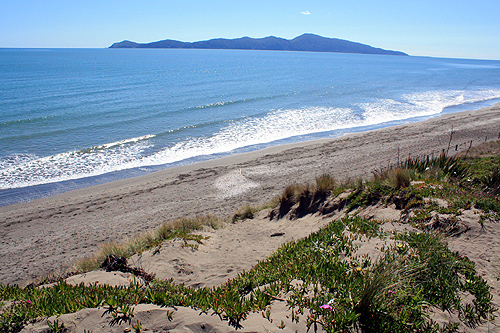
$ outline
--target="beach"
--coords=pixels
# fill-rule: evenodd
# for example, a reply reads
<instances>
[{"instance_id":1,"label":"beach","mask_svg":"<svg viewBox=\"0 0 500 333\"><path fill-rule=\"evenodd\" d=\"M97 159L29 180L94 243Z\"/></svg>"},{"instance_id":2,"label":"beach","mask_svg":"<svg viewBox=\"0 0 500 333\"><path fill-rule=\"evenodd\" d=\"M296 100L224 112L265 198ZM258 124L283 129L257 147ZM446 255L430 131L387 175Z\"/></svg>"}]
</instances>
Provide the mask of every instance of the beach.
<instances>
[{"instance_id":1,"label":"beach","mask_svg":"<svg viewBox=\"0 0 500 333\"><path fill-rule=\"evenodd\" d=\"M369 178L374 172L409 157L437 156L444 151L453 154L466 151L471 146L498 139L500 130L500 104L493 107L444 115L424 121L359 133L350 134L337 138L286 145L195 164L167 169L143 176L94 186L24 203L0 207L0 217L2 232L0 236L0 283L25 285L35 278L67 269L76 261L92 254L107 242L117 242L154 229L164 223L178 218L209 214L227 219L239 208L245 205L260 205L280 194L286 186L295 183L310 183L317 176L327 172L340 181L362 177Z\"/></svg>"}]
</instances>

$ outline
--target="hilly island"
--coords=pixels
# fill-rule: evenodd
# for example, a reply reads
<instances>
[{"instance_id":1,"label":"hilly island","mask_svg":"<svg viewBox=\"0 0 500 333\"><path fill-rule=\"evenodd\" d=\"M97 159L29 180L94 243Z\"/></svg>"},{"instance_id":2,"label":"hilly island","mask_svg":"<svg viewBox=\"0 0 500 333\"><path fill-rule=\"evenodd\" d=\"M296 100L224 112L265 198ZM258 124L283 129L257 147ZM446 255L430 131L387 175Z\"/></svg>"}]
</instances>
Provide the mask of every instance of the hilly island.
<instances>
[{"instance_id":1,"label":"hilly island","mask_svg":"<svg viewBox=\"0 0 500 333\"><path fill-rule=\"evenodd\" d=\"M364 44L341 39L324 37L313 34L307 33L289 40L273 36L269 36L264 38L255 38L245 37L233 39L228 39L220 38L202 41L192 42L185 42L167 39L149 43L138 43L126 40L112 44L109 48L174 48L178 49L182 48L191 49L228 49L251 50L299 51L320 52L354 53L367 54L395 55L408 56L404 52L388 50L377 48Z\"/></svg>"}]
</instances>

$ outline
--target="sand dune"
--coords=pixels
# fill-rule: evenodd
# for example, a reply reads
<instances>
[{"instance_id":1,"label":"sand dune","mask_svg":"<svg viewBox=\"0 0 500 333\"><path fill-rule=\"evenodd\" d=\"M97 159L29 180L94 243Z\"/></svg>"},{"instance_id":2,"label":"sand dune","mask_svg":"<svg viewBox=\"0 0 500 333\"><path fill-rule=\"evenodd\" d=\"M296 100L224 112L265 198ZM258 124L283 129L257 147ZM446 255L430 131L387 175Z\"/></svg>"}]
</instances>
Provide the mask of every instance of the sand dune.
<instances>
[{"instance_id":1,"label":"sand dune","mask_svg":"<svg viewBox=\"0 0 500 333\"><path fill-rule=\"evenodd\" d=\"M140 256L136 255L128 262L133 266L140 266L150 273L154 273L158 279L173 278L176 284L182 283L193 288L218 286L235 277L240 271L247 270L268 256L283 243L290 240L305 237L333 220L343 218L345 210L336 211L328 216L313 214L292 221L287 218L279 220L270 220L268 216L269 210L263 210L252 219L232 224L218 230L208 230L200 233L211 237L196 249L183 247L183 242L174 240L163 244L161 251L155 254L154 250L146 251ZM149 304L140 304L135 307L133 320L129 322L124 321L111 325L113 319L110 314L105 314L105 308L84 309L75 313L44 319L34 324L27 325L22 332L46 332L48 320L52 322L56 319L72 332L94 331L123 332L139 321L145 330L157 332L306 332L306 311L298 323L292 322L286 300L291 295L282 294L269 305L271 316L269 320L259 312L251 312L246 319L241 322L241 327L237 330L212 312L204 313L197 309L182 307L161 307ZM459 218L460 223L465 225L470 229L458 236L448 238L449 247L476 262L478 271L490 286L495 306L500 306L500 284L496 278L498 271L495 265L499 262L500 244L500 237L494 221L487 221L481 226L479 222L480 214L473 209L463 211ZM388 232L421 231L397 221L402 217L400 210L393 205L373 205L356 213L360 216L382 220L392 220L382 224L382 229ZM71 284L92 284L127 285L136 281L130 273L108 272L99 270L70 277L66 281ZM358 247L356 254L360 256L367 255L376 260L381 254L381 249L389 244L395 244L392 238L364 237L354 241ZM496 332L500 327L499 320L493 320L478 327L470 328L462 324L459 328L459 332ZM440 323L447 323L450 319L457 321L453 314L435 310L430 318ZM292 284L301 282L295 279ZM320 326L317 332L323 332ZM167 319L170 312L172 319Z\"/></svg>"}]
</instances>

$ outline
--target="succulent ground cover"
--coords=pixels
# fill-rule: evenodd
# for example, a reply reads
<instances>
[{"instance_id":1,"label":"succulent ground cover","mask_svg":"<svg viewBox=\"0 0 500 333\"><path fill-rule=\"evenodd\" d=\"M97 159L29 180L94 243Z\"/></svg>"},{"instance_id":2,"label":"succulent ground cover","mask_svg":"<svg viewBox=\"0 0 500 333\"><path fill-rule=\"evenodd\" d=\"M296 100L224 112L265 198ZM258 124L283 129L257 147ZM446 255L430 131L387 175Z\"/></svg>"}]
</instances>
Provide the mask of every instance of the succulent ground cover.
<instances>
[{"instance_id":1,"label":"succulent ground cover","mask_svg":"<svg viewBox=\"0 0 500 333\"><path fill-rule=\"evenodd\" d=\"M464 231L457 221L462 211L473 207L481 212L483 219L497 220L500 213L498 157L489 155L457 158L444 156L433 158L407 160L397 167L377 172L371 181L357 180L339 184L329 175L318 177L314 185L290 185L275 202L274 209L270 210L270 218L291 219L314 213L327 215L335 210L344 212L344 218L332 220L327 226L303 239L287 243L265 260L218 287L196 289L174 284L172 280L153 280L148 284L135 283L128 287L70 285L62 280L53 286L40 288L33 285L26 288L0 285L0 298L4 303L0 311L0 332L16 332L26 324L41 318L70 313L86 308L104 307L116 323L133 321L134 305L142 303L156 304L170 309L179 306L190 307L218 316L237 329L251 312L261 312L263 317L270 318L270 304L277 299L286 301L292 321L305 321L311 332L320 327L329 332L457 332L460 323L472 328L489 319L495 311L489 286L476 270L475 263L466 257L449 249L444 239ZM394 206L402 212L400 221L420 230L390 233L381 228L381 221L361 217L357 214L365 207L381 203ZM183 223L177 229L167 229L165 236L145 237L148 246L139 247L140 251L160 245L163 240L175 237L197 242L204 241L188 233L199 226L183 230ZM359 245L374 238L387 241L378 256L358 255ZM438 325L429 315L437 310L455 313L458 321ZM233 220L251 218L257 209L245 206ZM48 323L51 331L64 331L64 324L55 321ZM138 321L134 328L141 331ZM200 225L213 223L205 220Z\"/></svg>"}]
</instances>

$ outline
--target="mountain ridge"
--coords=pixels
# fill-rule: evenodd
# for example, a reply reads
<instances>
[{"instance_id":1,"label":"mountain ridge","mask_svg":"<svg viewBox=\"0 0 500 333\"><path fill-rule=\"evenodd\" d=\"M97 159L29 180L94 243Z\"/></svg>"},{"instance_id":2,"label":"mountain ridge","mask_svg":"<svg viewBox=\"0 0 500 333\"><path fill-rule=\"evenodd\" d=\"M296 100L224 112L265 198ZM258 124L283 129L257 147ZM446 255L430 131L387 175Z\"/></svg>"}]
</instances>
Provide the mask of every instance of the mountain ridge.
<instances>
[{"instance_id":1,"label":"mountain ridge","mask_svg":"<svg viewBox=\"0 0 500 333\"><path fill-rule=\"evenodd\" d=\"M409 55L400 51L387 50L380 48L373 47L369 45L342 39L325 37L310 33L306 33L289 40L280 37L270 36L262 38L252 38L247 36L233 39L217 38L208 40L192 42L184 42L176 40L167 39L148 43L138 43L127 40L120 42L114 43L108 48L175 48L198 49L226 49L249 50L297 51L347 53L372 54L407 56Z\"/></svg>"}]
</instances>

